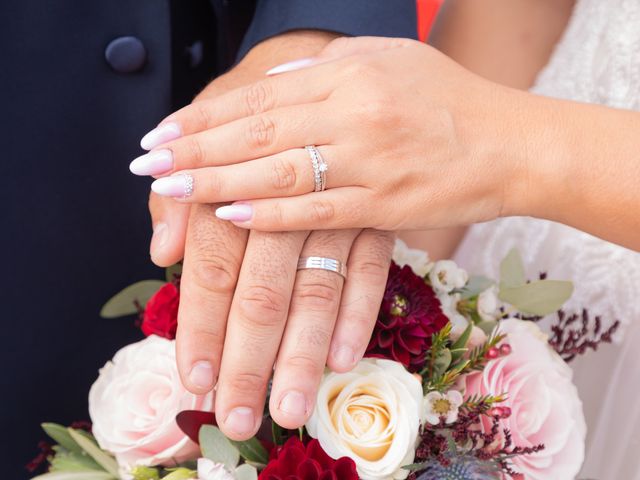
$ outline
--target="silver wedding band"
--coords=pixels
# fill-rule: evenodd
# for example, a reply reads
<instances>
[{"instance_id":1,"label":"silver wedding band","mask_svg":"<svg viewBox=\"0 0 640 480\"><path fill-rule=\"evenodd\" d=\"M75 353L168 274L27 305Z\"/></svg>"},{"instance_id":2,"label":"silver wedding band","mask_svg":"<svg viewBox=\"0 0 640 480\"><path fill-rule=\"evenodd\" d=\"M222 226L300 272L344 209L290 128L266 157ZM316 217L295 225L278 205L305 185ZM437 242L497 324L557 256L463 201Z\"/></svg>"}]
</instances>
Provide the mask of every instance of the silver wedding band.
<instances>
[{"instance_id":1,"label":"silver wedding band","mask_svg":"<svg viewBox=\"0 0 640 480\"><path fill-rule=\"evenodd\" d=\"M311 160L314 176L314 192L320 192L326 190L326 173L328 169L328 165L324 160L317 147L313 145L304 146L309 155Z\"/></svg>"},{"instance_id":2,"label":"silver wedding band","mask_svg":"<svg viewBox=\"0 0 640 480\"><path fill-rule=\"evenodd\" d=\"M299 259L297 268L298 270L313 269L317 269L324 270L336 273L342 276L346 281L347 275L347 268L343 263L338 260L330 258L311 256L309 257L303 257Z\"/></svg>"}]
</instances>

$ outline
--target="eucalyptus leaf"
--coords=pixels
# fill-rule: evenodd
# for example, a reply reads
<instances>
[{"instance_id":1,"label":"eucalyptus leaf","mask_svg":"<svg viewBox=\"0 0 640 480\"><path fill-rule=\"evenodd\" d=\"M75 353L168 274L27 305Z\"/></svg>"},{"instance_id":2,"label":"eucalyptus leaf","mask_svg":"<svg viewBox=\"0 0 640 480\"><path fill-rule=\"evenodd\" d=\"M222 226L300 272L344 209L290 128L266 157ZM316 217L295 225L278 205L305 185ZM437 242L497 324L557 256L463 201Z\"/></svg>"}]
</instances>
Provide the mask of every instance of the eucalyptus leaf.
<instances>
[{"instance_id":1,"label":"eucalyptus leaf","mask_svg":"<svg viewBox=\"0 0 640 480\"><path fill-rule=\"evenodd\" d=\"M471 321L467 327L462 334L451 346L451 362L455 362L467 351L466 347L470 338L474 325Z\"/></svg>"},{"instance_id":2,"label":"eucalyptus leaf","mask_svg":"<svg viewBox=\"0 0 640 480\"><path fill-rule=\"evenodd\" d=\"M468 284L459 291L461 295L460 300L466 300L476 296L483 292L496 283L492 280L483 276L474 276L469 279Z\"/></svg>"},{"instance_id":3,"label":"eucalyptus leaf","mask_svg":"<svg viewBox=\"0 0 640 480\"><path fill-rule=\"evenodd\" d=\"M477 324L477 327L481 329L487 336L490 336L495 329L498 324L498 322L494 320L489 320L487 321L482 321Z\"/></svg>"},{"instance_id":4,"label":"eucalyptus leaf","mask_svg":"<svg viewBox=\"0 0 640 480\"><path fill-rule=\"evenodd\" d=\"M99 472L89 470L85 471L63 472L64 471L55 472L49 472L30 479L33 480L117 480L119 477L106 472Z\"/></svg>"},{"instance_id":5,"label":"eucalyptus leaf","mask_svg":"<svg viewBox=\"0 0 640 480\"><path fill-rule=\"evenodd\" d=\"M433 374L433 378L439 378L444 374L451 364L452 360L452 355L450 349L444 348L439 351L434 363Z\"/></svg>"},{"instance_id":6,"label":"eucalyptus leaf","mask_svg":"<svg viewBox=\"0 0 640 480\"><path fill-rule=\"evenodd\" d=\"M51 460L51 466L50 471L85 471L89 470L100 471L104 471L102 467L95 462L95 460L83 451L79 452L71 451L65 449L59 445L52 447L56 453Z\"/></svg>"},{"instance_id":7,"label":"eucalyptus leaf","mask_svg":"<svg viewBox=\"0 0 640 480\"><path fill-rule=\"evenodd\" d=\"M253 437L250 439L242 442L232 441L231 442L239 451L241 456L245 461L261 465L266 465L269 460L269 454L267 451L257 438Z\"/></svg>"},{"instance_id":8,"label":"eucalyptus leaf","mask_svg":"<svg viewBox=\"0 0 640 480\"><path fill-rule=\"evenodd\" d=\"M129 286L111 298L102 308L100 314L101 318L116 318L137 313L135 302L138 302L143 307L147 302L166 282L158 280L144 280Z\"/></svg>"},{"instance_id":9,"label":"eucalyptus leaf","mask_svg":"<svg viewBox=\"0 0 640 480\"><path fill-rule=\"evenodd\" d=\"M546 280L541 280L517 287L507 288L500 287L499 298L503 301L512 305L521 312L528 314L542 316L548 315L559 310L562 306L571 296L573 292L573 283L568 281Z\"/></svg>"},{"instance_id":10,"label":"eucalyptus leaf","mask_svg":"<svg viewBox=\"0 0 640 480\"><path fill-rule=\"evenodd\" d=\"M77 444L69 434L66 427L55 423L42 423L41 426L47 435L55 441L59 445L69 451L77 453L83 452L82 448Z\"/></svg>"},{"instance_id":11,"label":"eucalyptus leaf","mask_svg":"<svg viewBox=\"0 0 640 480\"><path fill-rule=\"evenodd\" d=\"M102 450L101 450L99 446L88 438L72 428L68 428L68 432L75 442L107 472L118 478L119 472L118 464L114 458Z\"/></svg>"},{"instance_id":12,"label":"eucalyptus leaf","mask_svg":"<svg viewBox=\"0 0 640 480\"><path fill-rule=\"evenodd\" d=\"M240 459L240 454L238 449L231 442L217 427L210 425L205 425L201 427L199 434L199 441L203 456L217 463L221 463L231 470L235 469Z\"/></svg>"},{"instance_id":13,"label":"eucalyptus leaf","mask_svg":"<svg viewBox=\"0 0 640 480\"><path fill-rule=\"evenodd\" d=\"M500 265L500 286L506 288L511 288L520 286L526 284L526 276L523 262L518 250L514 248L507 255Z\"/></svg>"},{"instance_id":14,"label":"eucalyptus leaf","mask_svg":"<svg viewBox=\"0 0 640 480\"><path fill-rule=\"evenodd\" d=\"M182 273L182 265L181 263L177 263L165 269L166 281L170 282L174 281L176 276L180 276Z\"/></svg>"},{"instance_id":15,"label":"eucalyptus leaf","mask_svg":"<svg viewBox=\"0 0 640 480\"><path fill-rule=\"evenodd\" d=\"M258 476L258 473L255 467L247 464L243 464L235 470L235 480L257 480Z\"/></svg>"}]
</instances>

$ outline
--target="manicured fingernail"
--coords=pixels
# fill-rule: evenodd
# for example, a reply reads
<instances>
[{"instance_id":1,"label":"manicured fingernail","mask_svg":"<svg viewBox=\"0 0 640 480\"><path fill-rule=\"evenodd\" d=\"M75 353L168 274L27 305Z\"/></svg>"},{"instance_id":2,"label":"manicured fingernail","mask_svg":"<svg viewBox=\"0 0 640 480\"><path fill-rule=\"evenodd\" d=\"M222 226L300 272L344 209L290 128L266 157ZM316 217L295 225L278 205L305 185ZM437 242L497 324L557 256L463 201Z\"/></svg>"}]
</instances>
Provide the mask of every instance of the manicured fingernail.
<instances>
[{"instance_id":1,"label":"manicured fingernail","mask_svg":"<svg viewBox=\"0 0 640 480\"><path fill-rule=\"evenodd\" d=\"M308 57L288 62L274 67L267 71L266 74L268 76L298 70L309 66L316 62L316 58Z\"/></svg>"},{"instance_id":2,"label":"manicured fingernail","mask_svg":"<svg viewBox=\"0 0 640 480\"><path fill-rule=\"evenodd\" d=\"M180 174L161 178L154 181L151 186L152 191L159 195L177 198L185 198L190 196L193 194L194 184L193 176L189 174Z\"/></svg>"},{"instance_id":3,"label":"manicured fingernail","mask_svg":"<svg viewBox=\"0 0 640 480\"><path fill-rule=\"evenodd\" d=\"M178 138L181 136L181 131L180 126L176 123L169 122L160 125L146 134L140 141L140 146L146 150L151 150L157 146Z\"/></svg>"},{"instance_id":4,"label":"manicured fingernail","mask_svg":"<svg viewBox=\"0 0 640 480\"><path fill-rule=\"evenodd\" d=\"M255 418L253 412L253 410L247 407L237 407L230 412L225 422L226 427L236 434L241 436L253 433L255 428Z\"/></svg>"},{"instance_id":5,"label":"manicured fingernail","mask_svg":"<svg viewBox=\"0 0 640 480\"><path fill-rule=\"evenodd\" d=\"M168 226L166 223L157 223L153 228L153 233L150 246L150 253L152 254L163 247L166 243L168 239L169 235Z\"/></svg>"},{"instance_id":6,"label":"manicured fingernail","mask_svg":"<svg viewBox=\"0 0 640 480\"><path fill-rule=\"evenodd\" d=\"M279 405L279 410L288 415L292 416L301 417L307 415L307 410L306 397L300 391L291 390L284 395Z\"/></svg>"},{"instance_id":7,"label":"manicured fingernail","mask_svg":"<svg viewBox=\"0 0 640 480\"><path fill-rule=\"evenodd\" d=\"M333 354L333 358L337 364L344 368L349 368L353 366L356 362L354 350L348 346L340 346L334 350Z\"/></svg>"},{"instance_id":8,"label":"manicured fingernail","mask_svg":"<svg viewBox=\"0 0 640 480\"><path fill-rule=\"evenodd\" d=\"M148 153L137 158L132 161L129 167L131 172L137 175L158 175L170 171L173 167L173 156L170 150L163 149Z\"/></svg>"},{"instance_id":9,"label":"manicured fingernail","mask_svg":"<svg viewBox=\"0 0 640 480\"><path fill-rule=\"evenodd\" d=\"M214 381L214 374L212 365L206 361L199 361L194 364L188 378L191 385L201 389L212 389Z\"/></svg>"},{"instance_id":10,"label":"manicured fingernail","mask_svg":"<svg viewBox=\"0 0 640 480\"><path fill-rule=\"evenodd\" d=\"M235 204L221 207L216 210L216 216L223 220L227 220L231 221L242 222L247 221L251 219L253 215L253 209L250 205L244 204Z\"/></svg>"}]
</instances>

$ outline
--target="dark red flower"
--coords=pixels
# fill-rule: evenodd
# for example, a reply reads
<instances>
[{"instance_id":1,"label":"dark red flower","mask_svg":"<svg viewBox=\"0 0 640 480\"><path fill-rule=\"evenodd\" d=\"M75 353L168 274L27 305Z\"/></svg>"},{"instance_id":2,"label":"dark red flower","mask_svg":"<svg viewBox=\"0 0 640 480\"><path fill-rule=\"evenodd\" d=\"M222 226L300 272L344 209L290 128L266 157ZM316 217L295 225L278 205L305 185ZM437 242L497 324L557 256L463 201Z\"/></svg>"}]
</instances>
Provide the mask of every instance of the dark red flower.
<instances>
[{"instance_id":1,"label":"dark red flower","mask_svg":"<svg viewBox=\"0 0 640 480\"><path fill-rule=\"evenodd\" d=\"M418 371L423 366L426 353L431 345L431 337L448 323L448 319L441 310L441 305L432 288L408 266L401 268L396 264L392 263L383 300L374 331L365 356L391 359L399 362L412 371Z\"/></svg>"},{"instance_id":2,"label":"dark red flower","mask_svg":"<svg viewBox=\"0 0 640 480\"><path fill-rule=\"evenodd\" d=\"M175 283L167 283L159 289L156 293L147 303L143 314L141 328L146 337L153 334L170 339L175 339L176 334L178 309L180 295L178 287Z\"/></svg>"},{"instance_id":3,"label":"dark red flower","mask_svg":"<svg viewBox=\"0 0 640 480\"><path fill-rule=\"evenodd\" d=\"M284 445L273 449L271 453L271 458L267 466L259 475L259 480L359 480L355 464L352 459L345 456L335 461L325 453L316 439L313 439L305 446L298 436L293 436Z\"/></svg>"}]
</instances>

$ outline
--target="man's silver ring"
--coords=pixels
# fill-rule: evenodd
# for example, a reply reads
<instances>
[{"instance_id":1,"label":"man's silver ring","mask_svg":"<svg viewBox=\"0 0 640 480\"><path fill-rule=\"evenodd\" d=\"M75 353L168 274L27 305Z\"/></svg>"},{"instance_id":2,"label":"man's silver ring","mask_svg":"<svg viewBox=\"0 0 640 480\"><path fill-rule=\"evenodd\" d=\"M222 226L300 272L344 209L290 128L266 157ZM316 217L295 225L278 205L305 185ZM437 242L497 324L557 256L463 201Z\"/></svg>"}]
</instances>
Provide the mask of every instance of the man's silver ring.
<instances>
[{"instance_id":1,"label":"man's silver ring","mask_svg":"<svg viewBox=\"0 0 640 480\"><path fill-rule=\"evenodd\" d=\"M328 165L324 160L317 147L313 145L309 145L305 147L310 157L313 169L314 177L314 191L318 192L326 190L326 173L328 169Z\"/></svg>"},{"instance_id":2,"label":"man's silver ring","mask_svg":"<svg viewBox=\"0 0 640 480\"><path fill-rule=\"evenodd\" d=\"M327 270L339 274L346 280L347 276L347 268L343 263L338 260L324 257L311 256L309 257L303 257L298 260L297 270L314 269Z\"/></svg>"}]
</instances>

